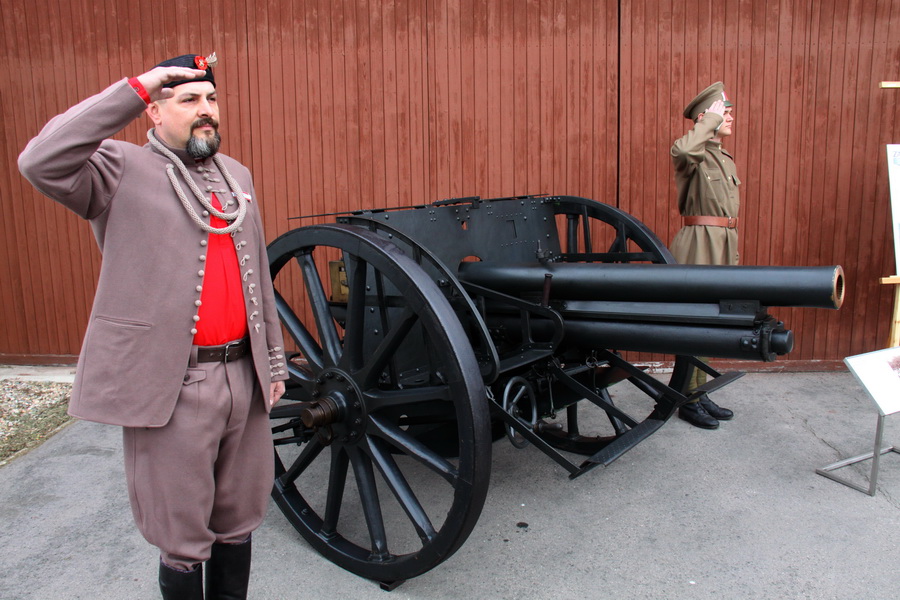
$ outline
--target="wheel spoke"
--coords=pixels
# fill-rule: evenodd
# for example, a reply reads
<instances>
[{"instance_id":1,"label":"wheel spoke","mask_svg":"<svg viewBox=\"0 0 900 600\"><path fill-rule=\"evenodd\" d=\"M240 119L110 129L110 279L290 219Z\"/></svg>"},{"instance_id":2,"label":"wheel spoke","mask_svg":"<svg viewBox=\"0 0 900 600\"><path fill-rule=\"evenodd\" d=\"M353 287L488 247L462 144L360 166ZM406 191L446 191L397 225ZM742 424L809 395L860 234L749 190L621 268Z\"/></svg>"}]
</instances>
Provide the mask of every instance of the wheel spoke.
<instances>
[{"instance_id":1,"label":"wheel spoke","mask_svg":"<svg viewBox=\"0 0 900 600\"><path fill-rule=\"evenodd\" d=\"M353 467L362 508L366 521L371 541L371 547L373 558L378 559L386 559L389 555L387 548L387 541L386 532L371 461L368 456L357 448L348 448L347 450L350 455L350 461Z\"/></svg>"},{"instance_id":2,"label":"wheel spoke","mask_svg":"<svg viewBox=\"0 0 900 600\"><path fill-rule=\"evenodd\" d=\"M346 318L344 329L344 353L342 360L341 367L351 371L359 370L365 361L363 355L364 347L363 339L365 331L365 313L367 293L367 276L368 266L367 262L355 256L345 255L345 267L348 274L348 302Z\"/></svg>"},{"instance_id":3,"label":"wheel spoke","mask_svg":"<svg viewBox=\"0 0 900 600\"><path fill-rule=\"evenodd\" d=\"M370 412L386 408L435 400L450 401L449 387L445 386L426 386L397 390L383 390L373 389L365 392L366 406Z\"/></svg>"},{"instance_id":4,"label":"wheel spoke","mask_svg":"<svg viewBox=\"0 0 900 600\"><path fill-rule=\"evenodd\" d=\"M359 373L359 379L363 384L364 389L374 386L387 364L396 353L405 340L407 335L418 320L418 316L408 306L401 315L397 322L392 324L392 326Z\"/></svg>"},{"instance_id":5,"label":"wheel spoke","mask_svg":"<svg viewBox=\"0 0 900 600\"><path fill-rule=\"evenodd\" d=\"M321 533L329 538L336 533L342 502L348 468L349 456L343 448L333 448L332 453L331 467L329 475L328 487Z\"/></svg>"},{"instance_id":6,"label":"wheel spoke","mask_svg":"<svg viewBox=\"0 0 900 600\"><path fill-rule=\"evenodd\" d=\"M286 383L286 390L283 396L284 400L303 401L307 401L312 399L312 394L316 386L316 382L313 373L306 367L300 367L288 360L286 364L289 379Z\"/></svg>"},{"instance_id":7,"label":"wheel spoke","mask_svg":"<svg viewBox=\"0 0 900 600\"><path fill-rule=\"evenodd\" d=\"M434 538L436 532L424 509L392 456L384 449L382 440L369 437L368 449L371 457L395 496L414 526L419 537L424 545Z\"/></svg>"},{"instance_id":8,"label":"wheel spoke","mask_svg":"<svg viewBox=\"0 0 900 600\"><path fill-rule=\"evenodd\" d=\"M332 317L329 303L313 256L311 252L303 252L296 257L302 271L310 303L310 307L314 317L326 359L333 365L337 364L342 352L340 338L334 321Z\"/></svg>"},{"instance_id":9,"label":"wheel spoke","mask_svg":"<svg viewBox=\"0 0 900 600\"><path fill-rule=\"evenodd\" d=\"M316 438L312 438L306 445L303 450L290 467L278 479L283 486L291 485L305 470L321 452L323 448L322 444Z\"/></svg>"},{"instance_id":10,"label":"wheel spoke","mask_svg":"<svg viewBox=\"0 0 900 600\"><path fill-rule=\"evenodd\" d=\"M275 299L277 311L282 322L285 328L291 336L303 355L316 370L321 370L323 367L323 357L321 348L279 292L275 291Z\"/></svg>"},{"instance_id":11,"label":"wheel spoke","mask_svg":"<svg viewBox=\"0 0 900 600\"><path fill-rule=\"evenodd\" d=\"M456 485L458 481L458 471L451 463L398 427L370 414L369 419L375 429L373 433L390 443L405 454L424 465L445 479L452 485Z\"/></svg>"}]
</instances>

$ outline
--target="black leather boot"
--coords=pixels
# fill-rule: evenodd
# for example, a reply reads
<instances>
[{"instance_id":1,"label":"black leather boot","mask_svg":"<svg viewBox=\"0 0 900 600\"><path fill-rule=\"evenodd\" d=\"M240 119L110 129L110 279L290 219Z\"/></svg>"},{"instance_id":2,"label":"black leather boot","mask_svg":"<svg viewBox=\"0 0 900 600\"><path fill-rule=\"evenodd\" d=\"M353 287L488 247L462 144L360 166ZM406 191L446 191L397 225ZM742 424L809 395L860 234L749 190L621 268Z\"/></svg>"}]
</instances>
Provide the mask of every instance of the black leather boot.
<instances>
[{"instance_id":1,"label":"black leather boot","mask_svg":"<svg viewBox=\"0 0 900 600\"><path fill-rule=\"evenodd\" d=\"M213 544L210 558L206 564L206 600L246 600L248 591L251 559L251 542L249 538L246 542L238 544Z\"/></svg>"},{"instance_id":2,"label":"black leather boot","mask_svg":"<svg viewBox=\"0 0 900 600\"><path fill-rule=\"evenodd\" d=\"M182 571L169 566L160 561L159 574L159 585L163 600L203 600L203 574L202 565L198 565L193 571Z\"/></svg>"},{"instance_id":3,"label":"black leather boot","mask_svg":"<svg viewBox=\"0 0 900 600\"><path fill-rule=\"evenodd\" d=\"M733 411L719 406L712 401L706 394L705 394L700 397L699 402L709 415L720 421L732 419L734 415Z\"/></svg>"},{"instance_id":4,"label":"black leather boot","mask_svg":"<svg viewBox=\"0 0 900 600\"><path fill-rule=\"evenodd\" d=\"M700 402L691 402L680 406L678 413L678 417L695 426L706 429L715 429L719 427L719 422L707 412Z\"/></svg>"}]
</instances>

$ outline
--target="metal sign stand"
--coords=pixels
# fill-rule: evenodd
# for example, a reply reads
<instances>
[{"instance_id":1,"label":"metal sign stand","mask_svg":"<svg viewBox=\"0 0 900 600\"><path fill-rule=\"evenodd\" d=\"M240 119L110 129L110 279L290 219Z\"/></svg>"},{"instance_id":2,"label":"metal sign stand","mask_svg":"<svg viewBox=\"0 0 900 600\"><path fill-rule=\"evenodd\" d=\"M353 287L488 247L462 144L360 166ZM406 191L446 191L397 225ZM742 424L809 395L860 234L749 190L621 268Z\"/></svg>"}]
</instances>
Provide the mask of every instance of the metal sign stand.
<instances>
[{"instance_id":1,"label":"metal sign stand","mask_svg":"<svg viewBox=\"0 0 900 600\"><path fill-rule=\"evenodd\" d=\"M875 495L881 455L891 452L900 454L900 450L892 446L882 448L885 416L900 412L900 346L845 358L844 362L870 395L878 410L877 424L873 452L847 459L816 469L816 473L871 496ZM869 459L873 460L868 488L837 476L831 471Z\"/></svg>"},{"instance_id":2,"label":"metal sign stand","mask_svg":"<svg viewBox=\"0 0 900 600\"><path fill-rule=\"evenodd\" d=\"M840 461L815 470L819 474L871 496L875 495L881 455L891 452L900 453L900 451L894 447L881 448L885 415L879 414L878 418L873 452ZM873 459L868 488L837 476L831 471L870 459Z\"/></svg>"}]
</instances>

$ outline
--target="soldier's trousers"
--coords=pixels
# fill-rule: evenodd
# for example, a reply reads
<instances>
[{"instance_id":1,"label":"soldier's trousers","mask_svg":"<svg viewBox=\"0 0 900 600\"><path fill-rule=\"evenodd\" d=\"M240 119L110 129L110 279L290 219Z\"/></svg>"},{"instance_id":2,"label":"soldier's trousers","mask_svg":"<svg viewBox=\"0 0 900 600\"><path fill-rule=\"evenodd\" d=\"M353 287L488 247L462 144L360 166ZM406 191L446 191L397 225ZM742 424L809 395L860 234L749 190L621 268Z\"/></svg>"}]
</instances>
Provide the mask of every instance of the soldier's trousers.
<instances>
[{"instance_id":1,"label":"soldier's trousers","mask_svg":"<svg viewBox=\"0 0 900 600\"><path fill-rule=\"evenodd\" d=\"M707 373L699 368L695 367L694 368L687 387L687 391L691 392L701 385L705 384L707 381ZM698 360L708 364L708 359L703 357L697 357ZM698 399L693 401L695 402L700 400Z\"/></svg>"},{"instance_id":2,"label":"soldier's trousers","mask_svg":"<svg viewBox=\"0 0 900 600\"><path fill-rule=\"evenodd\" d=\"M124 428L124 457L129 496L135 522L146 540L160 549L162 561L173 567L187 571L209 558L212 543L241 543L257 528L264 518L274 477L273 452L269 422L251 359L247 356L232 362L195 363L195 355L185 375L184 383L171 420L161 428Z\"/></svg>"}]
</instances>

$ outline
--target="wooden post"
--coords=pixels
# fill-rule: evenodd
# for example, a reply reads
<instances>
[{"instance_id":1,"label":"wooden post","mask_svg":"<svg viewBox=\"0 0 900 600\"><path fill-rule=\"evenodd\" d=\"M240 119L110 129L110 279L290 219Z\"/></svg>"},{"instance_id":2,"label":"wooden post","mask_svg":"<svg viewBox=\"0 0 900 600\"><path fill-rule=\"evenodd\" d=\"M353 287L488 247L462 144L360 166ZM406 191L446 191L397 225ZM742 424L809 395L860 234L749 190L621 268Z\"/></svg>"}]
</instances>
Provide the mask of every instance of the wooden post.
<instances>
[{"instance_id":1,"label":"wooden post","mask_svg":"<svg viewBox=\"0 0 900 600\"><path fill-rule=\"evenodd\" d=\"M895 347L900 346L900 276L893 276L889 277L884 277L879 280L881 284L895 285L894 302L891 325L887 347Z\"/></svg>"},{"instance_id":2,"label":"wooden post","mask_svg":"<svg viewBox=\"0 0 900 600\"><path fill-rule=\"evenodd\" d=\"M889 277L884 277L880 279L881 284L895 285L894 302L893 311L888 343L888 347L895 347L900 346L900 276L893 276ZM879 87L883 89L900 89L900 81L881 81ZM895 238L895 245L899 242Z\"/></svg>"}]
</instances>

